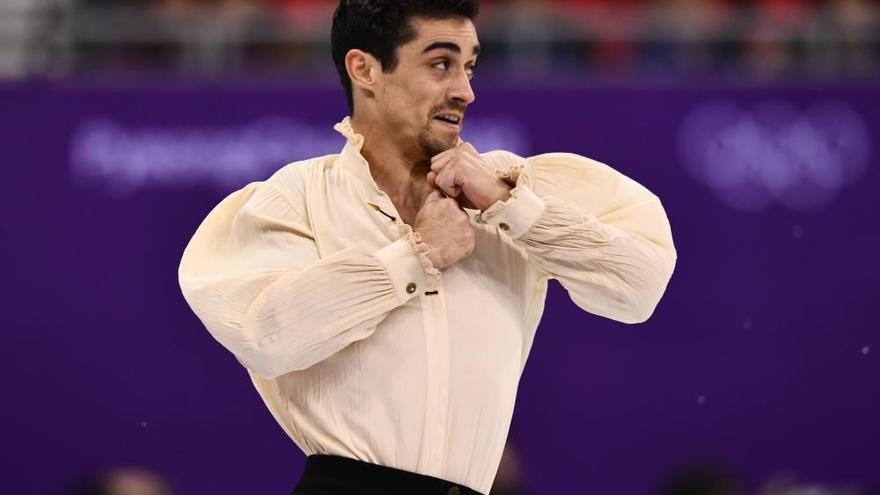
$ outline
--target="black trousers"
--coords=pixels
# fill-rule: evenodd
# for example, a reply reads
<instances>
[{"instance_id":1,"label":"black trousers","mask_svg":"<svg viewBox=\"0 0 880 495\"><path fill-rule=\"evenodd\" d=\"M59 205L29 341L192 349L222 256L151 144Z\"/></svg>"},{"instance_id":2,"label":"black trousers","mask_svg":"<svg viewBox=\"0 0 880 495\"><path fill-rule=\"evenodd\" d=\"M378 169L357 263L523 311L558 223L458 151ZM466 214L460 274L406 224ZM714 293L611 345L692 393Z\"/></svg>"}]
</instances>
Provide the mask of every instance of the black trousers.
<instances>
[{"instance_id":1,"label":"black trousers","mask_svg":"<svg viewBox=\"0 0 880 495\"><path fill-rule=\"evenodd\" d=\"M291 495L482 495L465 486L437 478L339 456L327 455L312 455L307 457L305 471Z\"/></svg>"}]
</instances>

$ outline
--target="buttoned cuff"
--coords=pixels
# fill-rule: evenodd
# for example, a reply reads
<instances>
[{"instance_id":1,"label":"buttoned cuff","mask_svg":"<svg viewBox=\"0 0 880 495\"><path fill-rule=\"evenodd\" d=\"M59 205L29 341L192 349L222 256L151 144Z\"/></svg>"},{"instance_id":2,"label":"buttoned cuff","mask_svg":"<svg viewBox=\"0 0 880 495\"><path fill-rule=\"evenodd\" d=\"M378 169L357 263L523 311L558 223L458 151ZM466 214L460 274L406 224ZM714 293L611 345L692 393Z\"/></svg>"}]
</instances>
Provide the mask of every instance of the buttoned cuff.
<instances>
[{"instance_id":1,"label":"buttoned cuff","mask_svg":"<svg viewBox=\"0 0 880 495\"><path fill-rule=\"evenodd\" d=\"M497 201L477 216L476 222L495 226L511 238L516 239L525 234L544 212L545 204L543 200L524 184L522 182L510 191L511 197L504 201Z\"/></svg>"},{"instance_id":2,"label":"buttoned cuff","mask_svg":"<svg viewBox=\"0 0 880 495\"><path fill-rule=\"evenodd\" d=\"M415 251L409 239L402 238L372 253L384 265L401 305L405 303L422 292L430 290L432 286L432 281L423 264L420 254Z\"/></svg>"}]
</instances>

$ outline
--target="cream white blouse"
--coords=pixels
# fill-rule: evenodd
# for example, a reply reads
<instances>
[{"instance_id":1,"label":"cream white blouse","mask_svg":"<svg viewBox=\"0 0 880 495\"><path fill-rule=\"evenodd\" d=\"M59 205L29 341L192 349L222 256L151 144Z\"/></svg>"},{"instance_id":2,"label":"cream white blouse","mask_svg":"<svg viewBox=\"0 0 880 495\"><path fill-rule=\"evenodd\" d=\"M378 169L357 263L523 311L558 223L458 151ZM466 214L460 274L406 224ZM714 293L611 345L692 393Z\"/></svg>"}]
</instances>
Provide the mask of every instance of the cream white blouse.
<instances>
[{"instance_id":1,"label":"cream white blouse","mask_svg":"<svg viewBox=\"0 0 880 495\"><path fill-rule=\"evenodd\" d=\"M606 165L575 154L554 153L525 158L500 150L482 155L499 174L513 182L512 197L483 211L467 210L477 233L473 254L438 272L425 254L429 248L400 218L388 196L378 188L360 151L363 141L346 119L334 127L348 139L341 153L286 165L265 181L252 183L226 197L205 219L184 251L178 274L183 296L208 330L245 368L274 418L305 454L334 454L438 477L489 493L506 441L519 380L543 311L549 278L557 279L582 310L625 323L643 322L652 314L670 280L677 258L667 217L658 196Z\"/></svg>"}]
</instances>

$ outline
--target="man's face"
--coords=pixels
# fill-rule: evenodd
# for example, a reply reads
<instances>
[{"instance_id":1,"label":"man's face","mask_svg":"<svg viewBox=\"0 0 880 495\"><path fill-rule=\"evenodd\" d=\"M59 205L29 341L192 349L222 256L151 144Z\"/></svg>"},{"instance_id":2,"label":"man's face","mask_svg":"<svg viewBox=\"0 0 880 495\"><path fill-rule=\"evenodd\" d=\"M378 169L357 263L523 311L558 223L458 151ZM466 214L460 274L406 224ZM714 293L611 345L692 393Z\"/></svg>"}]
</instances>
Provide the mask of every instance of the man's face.
<instances>
[{"instance_id":1,"label":"man's face","mask_svg":"<svg viewBox=\"0 0 880 495\"><path fill-rule=\"evenodd\" d=\"M464 17L442 20L415 18L410 21L418 34L415 39L397 49L398 64L393 72L384 74L376 93L383 121L387 124L388 130L406 153L418 155L428 158L457 145L466 107L475 99L470 83L479 48L476 32L472 22Z\"/></svg>"}]
</instances>

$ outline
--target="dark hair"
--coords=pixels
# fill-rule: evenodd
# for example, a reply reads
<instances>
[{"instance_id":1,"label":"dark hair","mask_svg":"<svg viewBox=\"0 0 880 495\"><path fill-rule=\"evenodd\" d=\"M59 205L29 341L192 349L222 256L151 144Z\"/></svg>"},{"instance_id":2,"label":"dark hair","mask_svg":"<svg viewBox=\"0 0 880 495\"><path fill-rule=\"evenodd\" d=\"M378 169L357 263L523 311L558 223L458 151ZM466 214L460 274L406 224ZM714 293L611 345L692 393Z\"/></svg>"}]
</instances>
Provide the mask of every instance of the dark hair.
<instances>
[{"instance_id":1,"label":"dark hair","mask_svg":"<svg viewBox=\"0 0 880 495\"><path fill-rule=\"evenodd\" d=\"M393 72L398 64L397 48L418 36L410 22L415 17L438 19L462 17L472 20L476 19L479 12L478 0L341 0L334 14L331 35L332 56L346 95L349 111L353 112L353 104L352 83L345 66L345 55L352 49L360 49L372 55L380 62L384 73Z\"/></svg>"}]
</instances>

